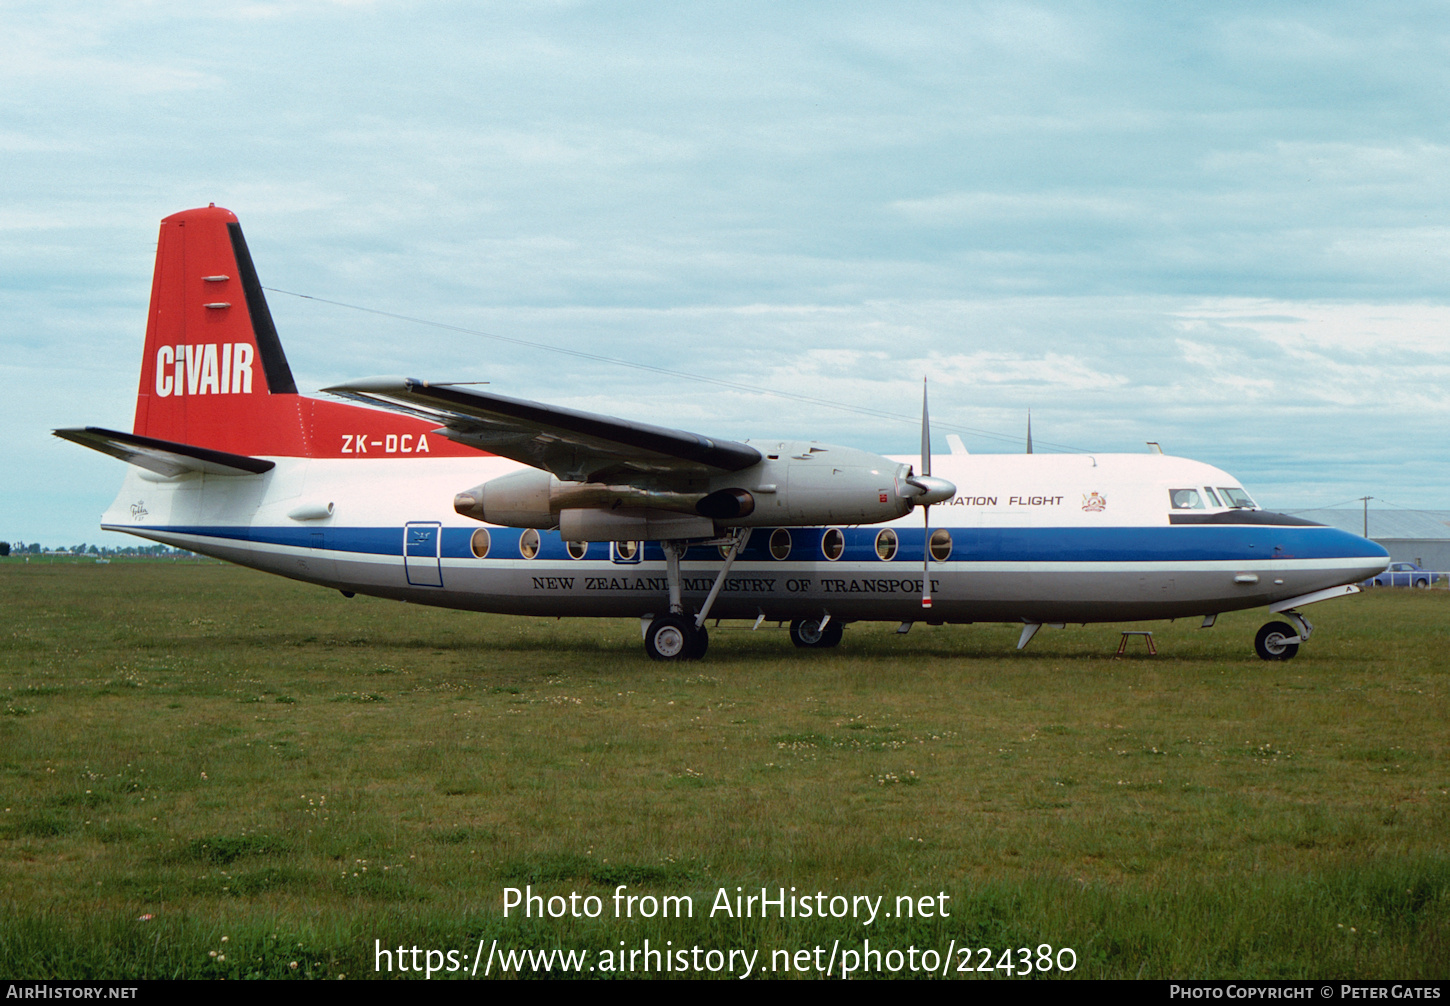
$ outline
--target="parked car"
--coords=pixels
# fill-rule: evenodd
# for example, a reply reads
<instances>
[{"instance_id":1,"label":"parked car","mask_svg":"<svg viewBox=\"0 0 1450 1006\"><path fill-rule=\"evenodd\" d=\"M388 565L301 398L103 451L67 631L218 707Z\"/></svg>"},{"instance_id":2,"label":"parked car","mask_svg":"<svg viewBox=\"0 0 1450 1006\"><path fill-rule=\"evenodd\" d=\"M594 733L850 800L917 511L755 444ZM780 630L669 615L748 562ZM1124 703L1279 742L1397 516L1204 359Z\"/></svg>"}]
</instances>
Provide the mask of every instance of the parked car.
<instances>
[{"instance_id":1,"label":"parked car","mask_svg":"<svg viewBox=\"0 0 1450 1006\"><path fill-rule=\"evenodd\" d=\"M1365 582L1364 586L1379 587L1386 586L1428 588L1434 579L1436 574L1410 562L1393 562L1386 571Z\"/></svg>"}]
</instances>

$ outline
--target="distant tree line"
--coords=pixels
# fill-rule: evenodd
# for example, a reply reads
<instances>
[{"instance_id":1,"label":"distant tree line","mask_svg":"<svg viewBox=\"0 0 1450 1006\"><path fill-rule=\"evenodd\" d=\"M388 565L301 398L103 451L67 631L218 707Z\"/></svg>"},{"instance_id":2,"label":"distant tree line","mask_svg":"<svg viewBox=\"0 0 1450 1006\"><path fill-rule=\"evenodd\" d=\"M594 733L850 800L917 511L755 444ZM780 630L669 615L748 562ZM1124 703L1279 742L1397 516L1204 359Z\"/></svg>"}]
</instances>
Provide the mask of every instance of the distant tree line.
<instances>
[{"instance_id":1,"label":"distant tree line","mask_svg":"<svg viewBox=\"0 0 1450 1006\"><path fill-rule=\"evenodd\" d=\"M50 554L93 555L100 557L115 557L120 556L172 558L191 557L193 553L161 544L114 547L82 543L77 545L54 548L44 548L39 543L9 542L0 541L0 557L23 554L32 555Z\"/></svg>"}]
</instances>

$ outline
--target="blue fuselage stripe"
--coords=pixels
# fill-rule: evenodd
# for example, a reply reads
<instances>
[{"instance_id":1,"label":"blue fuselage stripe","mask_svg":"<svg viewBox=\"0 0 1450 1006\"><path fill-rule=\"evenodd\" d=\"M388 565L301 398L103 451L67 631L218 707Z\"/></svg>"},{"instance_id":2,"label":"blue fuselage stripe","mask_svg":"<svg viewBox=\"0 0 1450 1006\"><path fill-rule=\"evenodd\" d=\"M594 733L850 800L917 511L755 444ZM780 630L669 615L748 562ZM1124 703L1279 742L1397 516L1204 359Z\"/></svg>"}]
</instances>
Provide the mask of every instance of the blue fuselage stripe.
<instances>
[{"instance_id":1,"label":"blue fuselage stripe","mask_svg":"<svg viewBox=\"0 0 1450 1006\"><path fill-rule=\"evenodd\" d=\"M1178 525L1150 527L947 528L952 538L951 562L1133 562L1379 558L1387 555L1380 545L1328 526ZM402 557L404 547L404 527L319 527L151 526L133 530L191 535L214 539L340 552ZM876 547L879 527L842 528L846 542L841 562L880 562ZM820 543L826 528L789 528L792 543L788 561L826 562ZM922 528L892 528L899 544L891 561L921 564L925 541ZM489 527L489 559L518 559L521 529ZM472 528L442 528L441 557L470 559ZM740 557L740 561L769 561L771 529L756 529ZM569 557L559 532L540 532L540 560L562 560ZM715 546L694 546L686 559L720 558ZM585 559L607 559L608 543L590 543ZM648 543L642 558L647 561L665 558L657 543Z\"/></svg>"}]
</instances>

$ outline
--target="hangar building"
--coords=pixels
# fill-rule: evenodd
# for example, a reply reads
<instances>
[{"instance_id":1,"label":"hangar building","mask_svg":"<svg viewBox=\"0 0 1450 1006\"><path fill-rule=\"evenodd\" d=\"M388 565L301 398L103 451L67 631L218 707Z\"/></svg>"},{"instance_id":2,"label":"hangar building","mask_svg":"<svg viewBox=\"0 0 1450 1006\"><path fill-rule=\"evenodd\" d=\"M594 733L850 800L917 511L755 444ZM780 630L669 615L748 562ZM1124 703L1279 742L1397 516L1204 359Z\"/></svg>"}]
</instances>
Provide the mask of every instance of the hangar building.
<instances>
[{"instance_id":1,"label":"hangar building","mask_svg":"<svg viewBox=\"0 0 1450 1006\"><path fill-rule=\"evenodd\" d=\"M1293 515L1368 537L1384 547L1394 561L1412 562L1428 570L1450 571L1450 511L1438 510L1382 509L1370 508L1367 515L1360 507L1331 508L1285 511Z\"/></svg>"}]
</instances>

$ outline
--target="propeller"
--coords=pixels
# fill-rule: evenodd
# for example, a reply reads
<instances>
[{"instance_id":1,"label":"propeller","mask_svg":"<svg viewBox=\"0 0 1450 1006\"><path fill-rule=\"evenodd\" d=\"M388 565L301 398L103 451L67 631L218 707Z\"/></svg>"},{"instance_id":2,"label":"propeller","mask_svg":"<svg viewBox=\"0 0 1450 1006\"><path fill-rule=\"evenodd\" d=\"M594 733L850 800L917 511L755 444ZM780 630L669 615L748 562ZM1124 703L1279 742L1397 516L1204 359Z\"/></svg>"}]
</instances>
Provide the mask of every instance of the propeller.
<instances>
[{"instance_id":1,"label":"propeller","mask_svg":"<svg viewBox=\"0 0 1450 1006\"><path fill-rule=\"evenodd\" d=\"M931 531L929 521L930 502L925 502L927 497L924 493L922 507L924 531L922 608L928 609L932 606L930 568L930 553ZM921 465L923 478L931 478L931 458L927 390L927 379L923 378L922 436L921 441Z\"/></svg>"},{"instance_id":2,"label":"propeller","mask_svg":"<svg viewBox=\"0 0 1450 1006\"><path fill-rule=\"evenodd\" d=\"M919 491L914 496L914 502L922 507L925 538L923 550L923 585L922 606L929 609L932 605L930 569L930 554L931 532L929 521L929 508L933 503L942 502L955 494L956 488L951 481L931 476L931 458L927 388L927 382L924 377L923 384L922 429L921 438L921 475L909 474L905 481Z\"/></svg>"}]
</instances>

